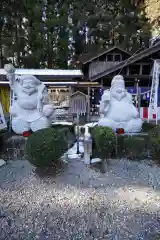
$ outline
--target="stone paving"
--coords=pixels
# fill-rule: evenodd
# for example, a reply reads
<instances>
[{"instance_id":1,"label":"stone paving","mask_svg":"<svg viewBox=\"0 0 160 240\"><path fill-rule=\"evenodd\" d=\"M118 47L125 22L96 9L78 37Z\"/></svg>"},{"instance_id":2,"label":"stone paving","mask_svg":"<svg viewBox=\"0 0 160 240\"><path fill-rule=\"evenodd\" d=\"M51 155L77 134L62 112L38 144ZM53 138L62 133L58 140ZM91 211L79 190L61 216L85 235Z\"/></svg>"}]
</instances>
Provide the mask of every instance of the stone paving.
<instances>
[{"instance_id":1,"label":"stone paving","mask_svg":"<svg viewBox=\"0 0 160 240\"><path fill-rule=\"evenodd\" d=\"M142 240L156 240L160 239L160 168L149 161L133 162L126 160L113 160L109 161L106 174L101 174L97 167L91 168L85 166L81 160L72 159L57 171L53 168L46 174L37 170L26 161L10 161L4 166L0 168L0 240L30 240L38 239L43 240L47 239L52 240L77 240L81 239L86 240L98 240L102 239L107 240Z\"/></svg>"}]
</instances>

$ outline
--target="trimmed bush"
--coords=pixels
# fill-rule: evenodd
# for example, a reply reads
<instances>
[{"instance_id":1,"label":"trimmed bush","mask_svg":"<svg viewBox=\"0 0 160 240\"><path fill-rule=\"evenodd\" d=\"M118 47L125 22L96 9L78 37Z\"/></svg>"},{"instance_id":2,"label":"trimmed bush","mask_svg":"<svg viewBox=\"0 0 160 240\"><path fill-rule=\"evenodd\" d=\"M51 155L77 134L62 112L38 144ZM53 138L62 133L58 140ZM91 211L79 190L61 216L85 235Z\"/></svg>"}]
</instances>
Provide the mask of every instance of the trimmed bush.
<instances>
[{"instance_id":1,"label":"trimmed bush","mask_svg":"<svg viewBox=\"0 0 160 240\"><path fill-rule=\"evenodd\" d=\"M51 128L47 128L49 129L43 129L38 131L34 133L27 139L26 148L26 154L30 163L37 167L42 167L51 166L52 164L57 162L63 154L67 151L68 147L67 138L66 134L67 130L61 129L62 130Z\"/></svg>"},{"instance_id":2,"label":"trimmed bush","mask_svg":"<svg viewBox=\"0 0 160 240\"><path fill-rule=\"evenodd\" d=\"M158 125L157 125L149 131L149 135L150 139L155 138L160 138L160 126Z\"/></svg>"},{"instance_id":3,"label":"trimmed bush","mask_svg":"<svg viewBox=\"0 0 160 240\"><path fill-rule=\"evenodd\" d=\"M150 145L151 151L151 155L152 159L158 161L156 162L160 163L160 127L158 124L157 126L150 130L149 133Z\"/></svg>"},{"instance_id":4,"label":"trimmed bush","mask_svg":"<svg viewBox=\"0 0 160 240\"><path fill-rule=\"evenodd\" d=\"M147 150L147 143L145 137L141 136L128 136L124 138L123 144L124 152L124 156L129 159L136 160L144 159L144 158L148 157Z\"/></svg>"},{"instance_id":5,"label":"trimmed bush","mask_svg":"<svg viewBox=\"0 0 160 240\"><path fill-rule=\"evenodd\" d=\"M94 157L98 157L102 159L106 159L112 156L113 152L115 152L116 146L116 136L112 129L107 127L101 127L95 126L97 127L92 128L91 133L93 140L93 153Z\"/></svg>"},{"instance_id":6,"label":"trimmed bush","mask_svg":"<svg viewBox=\"0 0 160 240\"><path fill-rule=\"evenodd\" d=\"M142 126L142 132L147 132L154 128L156 125L153 123L144 122Z\"/></svg>"},{"instance_id":7,"label":"trimmed bush","mask_svg":"<svg viewBox=\"0 0 160 240\"><path fill-rule=\"evenodd\" d=\"M2 129L4 130L0 130L0 150L2 150L4 143L5 136L7 135L7 129Z\"/></svg>"},{"instance_id":8,"label":"trimmed bush","mask_svg":"<svg viewBox=\"0 0 160 240\"><path fill-rule=\"evenodd\" d=\"M53 125L52 128L57 130L63 133L64 135L64 137L68 143L68 148L70 148L72 146L76 139L74 127L74 125L66 125L56 124L58 125Z\"/></svg>"},{"instance_id":9,"label":"trimmed bush","mask_svg":"<svg viewBox=\"0 0 160 240\"><path fill-rule=\"evenodd\" d=\"M82 135L83 136L85 132L85 128L83 127L81 127L80 130L80 135Z\"/></svg>"},{"instance_id":10,"label":"trimmed bush","mask_svg":"<svg viewBox=\"0 0 160 240\"><path fill-rule=\"evenodd\" d=\"M123 135L117 135L116 151L116 157L120 158L123 157L124 157L124 139L129 136Z\"/></svg>"}]
</instances>

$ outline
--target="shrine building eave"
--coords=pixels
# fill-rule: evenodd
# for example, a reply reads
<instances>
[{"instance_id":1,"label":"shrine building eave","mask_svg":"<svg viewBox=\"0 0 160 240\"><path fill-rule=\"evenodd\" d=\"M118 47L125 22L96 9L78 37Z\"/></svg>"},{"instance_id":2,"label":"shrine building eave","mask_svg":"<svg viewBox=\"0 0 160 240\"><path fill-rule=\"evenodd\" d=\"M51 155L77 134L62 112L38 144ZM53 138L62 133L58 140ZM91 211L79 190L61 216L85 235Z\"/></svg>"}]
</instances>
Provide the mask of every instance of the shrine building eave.
<instances>
[{"instance_id":1,"label":"shrine building eave","mask_svg":"<svg viewBox=\"0 0 160 240\"><path fill-rule=\"evenodd\" d=\"M15 75L32 75L36 76L39 80L44 81L65 80L82 79L83 79L83 74L81 70L79 69L69 69L65 70L61 69L24 69L20 68L22 69L16 69L15 71ZM0 69L0 75L2 76L6 76L6 73L4 69Z\"/></svg>"},{"instance_id":2,"label":"shrine building eave","mask_svg":"<svg viewBox=\"0 0 160 240\"><path fill-rule=\"evenodd\" d=\"M157 52L160 51L160 43L157 43L157 44L138 53L134 55L133 55L126 60L119 63L120 64L115 64L117 65L110 67L112 68L107 69L100 73L90 78L91 81L97 81L97 80L102 78L117 71L118 70L122 69L127 66L143 59L144 58Z\"/></svg>"}]
</instances>

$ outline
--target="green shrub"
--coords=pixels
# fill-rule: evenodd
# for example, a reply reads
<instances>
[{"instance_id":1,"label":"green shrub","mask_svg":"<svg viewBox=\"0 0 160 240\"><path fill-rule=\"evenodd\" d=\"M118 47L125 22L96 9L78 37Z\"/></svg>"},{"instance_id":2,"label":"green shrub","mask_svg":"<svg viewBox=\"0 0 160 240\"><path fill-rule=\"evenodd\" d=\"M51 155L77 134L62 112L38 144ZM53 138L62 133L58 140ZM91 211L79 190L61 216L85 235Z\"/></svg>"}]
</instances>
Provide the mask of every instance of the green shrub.
<instances>
[{"instance_id":1,"label":"green shrub","mask_svg":"<svg viewBox=\"0 0 160 240\"><path fill-rule=\"evenodd\" d=\"M155 160L160 163L160 127L158 124L157 126L150 130L149 133L150 146L151 150L151 155L153 160Z\"/></svg>"},{"instance_id":2,"label":"green shrub","mask_svg":"<svg viewBox=\"0 0 160 240\"><path fill-rule=\"evenodd\" d=\"M51 128L47 128L49 129L43 129L38 131L34 133L27 139L26 148L26 154L30 163L37 167L43 167L52 165L53 161L55 164L66 151L68 148L68 146L66 134L67 130L61 129L62 130Z\"/></svg>"},{"instance_id":3,"label":"green shrub","mask_svg":"<svg viewBox=\"0 0 160 240\"><path fill-rule=\"evenodd\" d=\"M155 138L160 138L160 126L158 125L157 125L149 131L149 135L150 139Z\"/></svg>"},{"instance_id":4,"label":"green shrub","mask_svg":"<svg viewBox=\"0 0 160 240\"><path fill-rule=\"evenodd\" d=\"M2 129L4 130L0 130L0 150L2 150L4 143L5 136L7 135L8 131L7 129Z\"/></svg>"},{"instance_id":5,"label":"green shrub","mask_svg":"<svg viewBox=\"0 0 160 240\"><path fill-rule=\"evenodd\" d=\"M126 158L134 160L138 160L143 159L147 157L148 157L147 146L147 142L145 137L143 136L128 136L124 138L123 146L124 150L124 154Z\"/></svg>"},{"instance_id":6,"label":"green shrub","mask_svg":"<svg viewBox=\"0 0 160 240\"><path fill-rule=\"evenodd\" d=\"M94 145L93 148L93 153L94 157L98 157L102 159L106 159L110 157L115 151L116 147L116 136L112 129L107 127L101 127L95 126L97 127L92 128L91 133L93 140Z\"/></svg>"},{"instance_id":7,"label":"green shrub","mask_svg":"<svg viewBox=\"0 0 160 240\"><path fill-rule=\"evenodd\" d=\"M147 132L154 128L156 125L153 123L144 122L142 126L142 132Z\"/></svg>"},{"instance_id":8,"label":"green shrub","mask_svg":"<svg viewBox=\"0 0 160 240\"><path fill-rule=\"evenodd\" d=\"M116 157L117 157L119 158L124 157L124 139L129 136L123 135L117 135L116 150Z\"/></svg>"},{"instance_id":9,"label":"green shrub","mask_svg":"<svg viewBox=\"0 0 160 240\"><path fill-rule=\"evenodd\" d=\"M64 137L68 143L68 147L70 148L75 141L76 139L74 127L74 125L66 125L56 124L58 125L53 125L52 128L61 132L64 134Z\"/></svg>"},{"instance_id":10,"label":"green shrub","mask_svg":"<svg viewBox=\"0 0 160 240\"><path fill-rule=\"evenodd\" d=\"M80 135L82 135L83 136L85 132L85 128L83 127L81 127L80 130Z\"/></svg>"}]
</instances>

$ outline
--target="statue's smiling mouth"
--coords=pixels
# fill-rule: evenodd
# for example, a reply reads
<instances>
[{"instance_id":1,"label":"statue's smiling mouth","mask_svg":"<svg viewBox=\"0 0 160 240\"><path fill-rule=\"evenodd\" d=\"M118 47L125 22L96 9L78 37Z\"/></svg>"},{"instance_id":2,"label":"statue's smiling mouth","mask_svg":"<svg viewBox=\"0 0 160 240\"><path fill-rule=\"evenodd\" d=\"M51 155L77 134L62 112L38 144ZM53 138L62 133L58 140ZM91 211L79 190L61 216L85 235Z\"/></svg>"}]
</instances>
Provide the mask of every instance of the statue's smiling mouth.
<instances>
[{"instance_id":1,"label":"statue's smiling mouth","mask_svg":"<svg viewBox=\"0 0 160 240\"><path fill-rule=\"evenodd\" d=\"M23 92L28 93L26 94L31 94L35 92L36 91L35 87L30 87L28 86L24 87L23 85Z\"/></svg>"}]
</instances>

